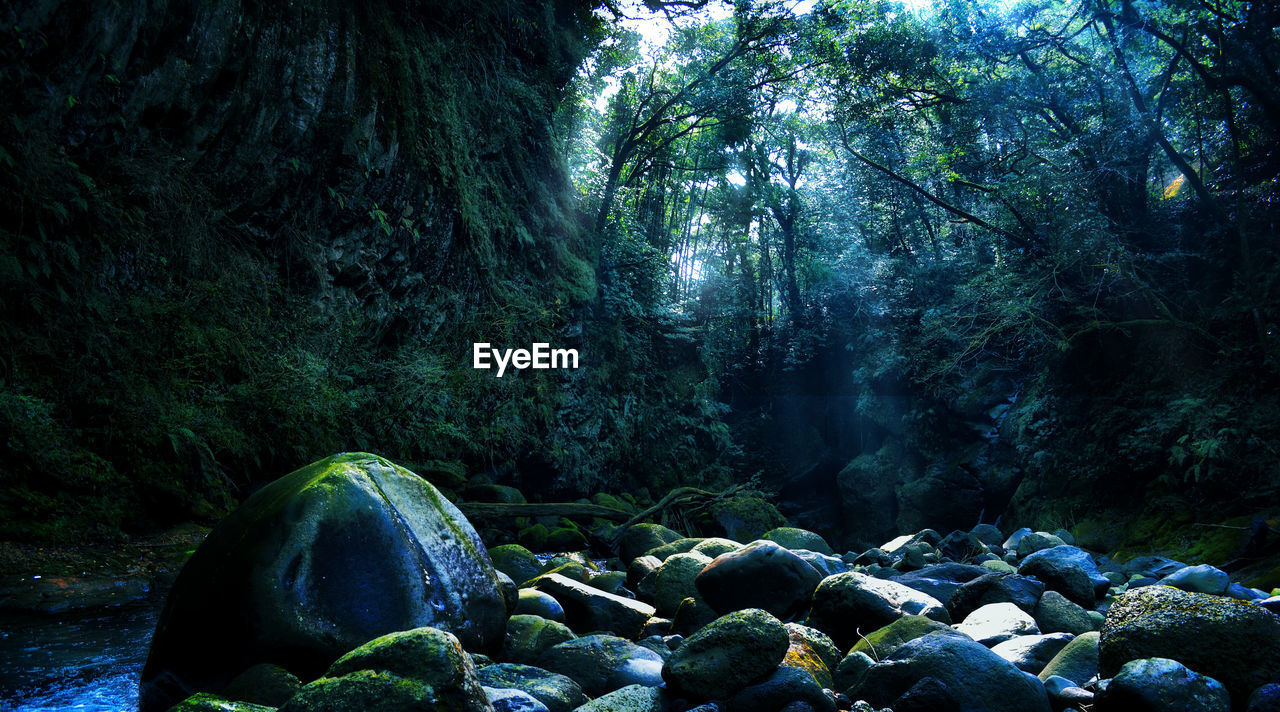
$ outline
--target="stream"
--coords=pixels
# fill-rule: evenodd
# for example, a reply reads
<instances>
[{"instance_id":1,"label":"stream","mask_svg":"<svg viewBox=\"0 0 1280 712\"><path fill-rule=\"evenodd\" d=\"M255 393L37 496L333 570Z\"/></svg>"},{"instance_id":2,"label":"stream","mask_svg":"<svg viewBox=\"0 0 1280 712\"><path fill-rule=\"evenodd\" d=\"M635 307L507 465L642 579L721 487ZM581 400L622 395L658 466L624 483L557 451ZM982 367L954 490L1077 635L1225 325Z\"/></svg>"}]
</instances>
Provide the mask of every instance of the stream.
<instances>
[{"instance_id":1,"label":"stream","mask_svg":"<svg viewBox=\"0 0 1280 712\"><path fill-rule=\"evenodd\" d=\"M124 607L96 611L82 617L21 615L0 616L0 710L31 712L78 710L94 712L131 712L137 709L138 682L159 613L160 602L140 602Z\"/></svg>"}]
</instances>

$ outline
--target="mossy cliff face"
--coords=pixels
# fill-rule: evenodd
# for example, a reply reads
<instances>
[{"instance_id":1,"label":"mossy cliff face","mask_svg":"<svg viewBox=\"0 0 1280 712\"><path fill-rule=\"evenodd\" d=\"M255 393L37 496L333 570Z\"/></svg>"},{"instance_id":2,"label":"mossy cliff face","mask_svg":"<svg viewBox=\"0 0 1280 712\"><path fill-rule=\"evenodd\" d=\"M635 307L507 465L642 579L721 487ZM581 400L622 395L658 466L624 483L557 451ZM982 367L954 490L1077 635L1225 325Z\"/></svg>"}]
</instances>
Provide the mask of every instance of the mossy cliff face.
<instances>
[{"instance_id":1,"label":"mossy cliff face","mask_svg":"<svg viewBox=\"0 0 1280 712\"><path fill-rule=\"evenodd\" d=\"M473 339L511 346L555 339L595 289L593 261L578 226L552 126L555 112L597 26L589 2L239 2L232 0L83 3L31 0L0 8L0 99L11 115L0 123L0 318L9 344L0 385L0 417L14 429L0 509L19 535L24 522L47 522L37 535L62 536L90 521L113 532L134 512L215 516L245 481L340 449L375 449L411 460L487 458L525 449L554 418L557 386L550 376L500 381L466 368Z\"/></svg>"}]
</instances>

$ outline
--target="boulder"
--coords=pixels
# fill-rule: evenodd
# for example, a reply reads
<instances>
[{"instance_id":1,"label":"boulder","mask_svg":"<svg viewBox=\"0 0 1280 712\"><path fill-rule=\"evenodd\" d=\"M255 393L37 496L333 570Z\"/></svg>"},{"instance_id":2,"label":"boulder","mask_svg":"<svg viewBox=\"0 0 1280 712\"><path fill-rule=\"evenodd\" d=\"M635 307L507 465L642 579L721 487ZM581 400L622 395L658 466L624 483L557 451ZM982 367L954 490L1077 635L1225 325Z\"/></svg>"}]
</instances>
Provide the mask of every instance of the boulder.
<instances>
[{"instance_id":1,"label":"boulder","mask_svg":"<svg viewBox=\"0 0 1280 712\"><path fill-rule=\"evenodd\" d=\"M722 554L742 549L744 545L735 541L718 537L710 537L699 541L689 552L702 554L712 559Z\"/></svg>"},{"instance_id":2,"label":"boulder","mask_svg":"<svg viewBox=\"0 0 1280 712\"><path fill-rule=\"evenodd\" d=\"M518 586L542 573L542 564L533 552L524 547L517 544L506 544L490 548L488 552L493 563L494 568L507 574Z\"/></svg>"},{"instance_id":3,"label":"boulder","mask_svg":"<svg viewBox=\"0 0 1280 712\"><path fill-rule=\"evenodd\" d=\"M531 588L520 588L517 593L517 601L512 613L516 615L533 615L563 623L565 619L565 612L563 606L550 594Z\"/></svg>"},{"instance_id":4,"label":"boulder","mask_svg":"<svg viewBox=\"0 0 1280 712\"><path fill-rule=\"evenodd\" d=\"M1035 608L1033 616L1040 630L1045 633L1063 632L1078 635L1095 629L1095 624L1088 611L1072 602L1056 591L1046 591L1041 597Z\"/></svg>"},{"instance_id":5,"label":"boulder","mask_svg":"<svg viewBox=\"0 0 1280 712\"><path fill-rule=\"evenodd\" d=\"M1050 712L1049 702L1043 685L982 645L964 637L944 635L926 635L906 642L890 655L871 667L850 692L851 697L864 699L876 707L889 706L926 676L935 678L961 710L981 710L985 712Z\"/></svg>"},{"instance_id":6,"label":"boulder","mask_svg":"<svg viewBox=\"0 0 1280 712\"><path fill-rule=\"evenodd\" d=\"M760 608L780 618L788 618L806 607L813 592L822 578L819 572L793 552L774 542L760 540L738 550L719 555L697 573L694 583L701 596L716 612L721 614L748 608Z\"/></svg>"},{"instance_id":7,"label":"boulder","mask_svg":"<svg viewBox=\"0 0 1280 712\"><path fill-rule=\"evenodd\" d=\"M949 625L921 616L916 615L903 617L886 626L873 631L859 638L849 653L863 653L877 660L889 657L904 643L926 635L937 634L959 636L964 635Z\"/></svg>"},{"instance_id":8,"label":"boulder","mask_svg":"<svg viewBox=\"0 0 1280 712\"><path fill-rule=\"evenodd\" d=\"M552 573L539 576L534 583L535 589L551 596L563 606L566 623L577 632L607 631L622 637L633 638L638 636L648 618L654 614L654 608L643 602L609 593L559 574Z\"/></svg>"},{"instance_id":9,"label":"boulder","mask_svg":"<svg viewBox=\"0 0 1280 712\"><path fill-rule=\"evenodd\" d=\"M921 615L948 624L952 621L946 610L936 599L895 582L873 578L857 572L848 572L823 579L813 593L808 624L826 633L843 648L853 645L860 633L875 630L907 615Z\"/></svg>"},{"instance_id":10,"label":"boulder","mask_svg":"<svg viewBox=\"0 0 1280 712\"><path fill-rule=\"evenodd\" d=\"M1098 595L1105 594L1111 584L1100 572L1089 554L1076 547L1067 544L1037 551L1027 556L1018 568L1018 574L1025 576L1032 576L1043 582L1048 589L1058 591L1070 600L1086 608L1092 608Z\"/></svg>"},{"instance_id":11,"label":"boulder","mask_svg":"<svg viewBox=\"0 0 1280 712\"><path fill-rule=\"evenodd\" d=\"M487 699L477 678L474 664L456 637L449 633L433 628L424 627L381 636L355 649L335 661L325 673L325 678L340 678L362 671L385 672L400 678L426 684L432 691L432 698L438 704L450 710L488 710Z\"/></svg>"},{"instance_id":12,"label":"boulder","mask_svg":"<svg viewBox=\"0 0 1280 712\"><path fill-rule=\"evenodd\" d=\"M1025 557L1035 552L1067 544L1062 539L1052 534L1044 532L1029 532L1017 539L1016 547L1010 547L1006 542L1005 550L1015 550L1019 557Z\"/></svg>"},{"instance_id":13,"label":"boulder","mask_svg":"<svg viewBox=\"0 0 1280 712\"><path fill-rule=\"evenodd\" d=\"M666 712L669 706L665 690L655 687L639 685L631 685L598 697L578 708L576 712Z\"/></svg>"},{"instance_id":14,"label":"boulder","mask_svg":"<svg viewBox=\"0 0 1280 712\"><path fill-rule=\"evenodd\" d=\"M1098 675L1099 669L1099 632L1090 632L1078 636L1070 642L1050 660L1038 674L1042 682L1056 676L1066 679L1079 686L1083 686Z\"/></svg>"},{"instance_id":15,"label":"boulder","mask_svg":"<svg viewBox=\"0 0 1280 712\"><path fill-rule=\"evenodd\" d=\"M1127 592L1118 597L1107 612L1100 639L1100 669L1104 676L1115 675L1128 661L1157 657L1173 659L1195 671L1220 681L1241 705L1255 689L1280 677L1280 618L1255 604L1235 599L1185 591L1167 586L1156 585Z\"/></svg>"},{"instance_id":16,"label":"boulder","mask_svg":"<svg viewBox=\"0 0 1280 712\"><path fill-rule=\"evenodd\" d=\"M659 524L649 523L639 523L628 528L619 541L619 556L624 563L629 564L636 558L655 548L681 539L682 535L675 531Z\"/></svg>"},{"instance_id":17,"label":"boulder","mask_svg":"<svg viewBox=\"0 0 1280 712\"><path fill-rule=\"evenodd\" d=\"M1194 566L1188 566L1178 570L1160 579L1158 583L1162 585L1171 586L1186 591L1216 595L1223 595L1231 584L1227 573L1208 564L1201 564Z\"/></svg>"},{"instance_id":18,"label":"boulder","mask_svg":"<svg viewBox=\"0 0 1280 712\"><path fill-rule=\"evenodd\" d=\"M836 706L833 698L827 696L822 687L811 675L801 669L784 665L775 669L768 677L744 687L727 700L726 712L778 712L791 704L802 703L815 712L836 712Z\"/></svg>"},{"instance_id":19,"label":"boulder","mask_svg":"<svg viewBox=\"0 0 1280 712\"><path fill-rule=\"evenodd\" d=\"M1094 710L1098 712L1167 712L1175 709L1181 712L1230 712L1231 702L1228 692L1218 681L1190 670L1179 662L1164 658L1148 658L1127 662L1096 696Z\"/></svg>"},{"instance_id":20,"label":"boulder","mask_svg":"<svg viewBox=\"0 0 1280 712\"><path fill-rule=\"evenodd\" d=\"M955 592L960 586L981 576L989 574L989 570L981 566L953 563L939 563L925 566L917 570L895 576L893 581L917 590L936 599L945 606Z\"/></svg>"},{"instance_id":21,"label":"boulder","mask_svg":"<svg viewBox=\"0 0 1280 712\"><path fill-rule=\"evenodd\" d=\"M581 705L585 700L581 686L571 678L535 666L507 663L487 665L477 671L477 678L484 687L500 689L518 689L534 697L547 707L550 712L567 712Z\"/></svg>"},{"instance_id":22,"label":"boulder","mask_svg":"<svg viewBox=\"0 0 1280 712\"><path fill-rule=\"evenodd\" d=\"M663 661L661 656L649 649L615 636L597 634L585 636L553 646L545 651L539 660L539 667L567 676L577 682L586 694L595 697L632 684L661 685Z\"/></svg>"},{"instance_id":23,"label":"boulder","mask_svg":"<svg viewBox=\"0 0 1280 712\"><path fill-rule=\"evenodd\" d=\"M535 663L544 651L555 645L576 638L573 632L564 624L533 615L513 615L508 619L506 633L502 650L502 658L507 661L530 664Z\"/></svg>"},{"instance_id":24,"label":"boulder","mask_svg":"<svg viewBox=\"0 0 1280 712\"><path fill-rule=\"evenodd\" d=\"M971 613L960 623L955 626L956 630L989 647L1018 636L1038 634L1039 630L1031 616L1013 604L1005 602L984 605Z\"/></svg>"},{"instance_id":25,"label":"boulder","mask_svg":"<svg viewBox=\"0 0 1280 712\"><path fill-rule=\"evenodd\" d=\"M401 677L384 671L360 670L338 677L323 677L302 687L293 697L280 708L280 712L348 712L355 709L364 712L419 712L424 709L437 709L437 690L425 682ZM482 690L477 684L474 696L459 701L459 705L446 708L458 712L492 712L492 708Z\"/></svg>"},{"instance_id":26,"label":"boulder","mask_svg":"<svg viewBox=\"0 0 1280 712\"><path fill-rule=\"evenodd\" d=\"M818 534L808 530L794 527L780 527L770 530L761 536L762 540L771 541L789 550L803 549L829 555L833 554L833 550L823 537Z\"/></svg>"},{"instance_id":27,"label":"boulder","mask_svg":"<svg viewBox=\"0 0 1280 712\"><path fill-rule=\"evenodd\" d=\"M275 712L276 707L229 699L208 693L198 693L179 702L170 708L168 712Z\"/></svg>"},{"instance_id":28,"label":"boulder","mask_svg":"<svg viewBox=\"0 0 1280 712\"><path fill-rule=\"evenodd\" d=\"M502 688L482 687L494 712L549 712L548 708L536 698L523 691L512 688Z\"/></svg>"},{"instance_id":29,"label":"boulder","mask_svg":"<svg viewBox=\"0 0 1280 712\"><path fill-rule=\"evenodd\" d=\"M771 503L756 494L740 493L725 499L719 499L710 506L708 513L711 520L720 527L726 538L739 542L748 542L758 539L766 532L786 524L786 520Z\"/></svg>"},{"instance_id":30,"label":"boulder","mask_svg":"<svg viewBox=\"0 0 1280 712\"><path fill-rule=\"evenodd\" d=\"M981 576L964 584L953 593L947 605L947 609L953 620L961 620L979 607L992 603L1011 602L1028 613L1032 613L1045 590L1045 584L1038 580L1023 576L1000 573L993 573Z\"/></svg>"},{"instance_id":31,"label":"boulder","mask_svg":"<svg viewBox=\"0 0 1280 712\"><path fill-rule=\"evenodd\" d=\"M483 651L497 646L501 639L506 609L496 572L477 534L461 513L422 478L378 456L349 452L309 465L264 487L216 526L179 573L160 618L140 683L141 712L158 712L197 690L221 690L235 674L262 660L271 660L306 678L316 676L341 654L381 634L427 626L450 630L471 648Z\"/></svg>"},{"instance_id":32,"label":"boulder","mask_svg":"<svg viewBox=\"0 0 1280 712\"><path fill-rule=\"evenodd\" d=\"M252 666L237 676L220 692L221 696L231 700L247 702L274 707L279 707L301 688L302 684L298 678L280 666L264 663Z\"/></svg>"},{"instance_id":33,"label":"boulder","mask_svg":"<svg viewBox=\"0 0 1280 712\"><path fill-rule=\"evenodd\" d=\"M1012 663L1021 670L1036 675L1067 645L1076 637L1067 633L1051 633L1042 635L1021 635L992 646L993 652Z\"/></svg>"},{"instance_id":34,"label":"boulder","mask_svg":"<svg viewBox=\"0 0 1280 712\"><path fill-rule=\"evenodd\" d=\"M784 658L790 643L786 628L773 616L760 609L746 609L722 616L685 640L669 659L662 671L662 676L675 691L691 700L724 699L774 670Z\"/></svg>"},{"instance_id":35,"label":"boulder","mask_svg":"<svg viewBox=\"0 0 1280 712\"><path fill-rule=\"evenodd\" d=\"M673 615L684 599L690 597L701 598L695 583L696 578L703 568L712 563L712 559L704 554L690 552L674 554L666 558L656 572L654 584L655 597L654 602L658 613L665 616Z\"/></svg>"}]
</instances>

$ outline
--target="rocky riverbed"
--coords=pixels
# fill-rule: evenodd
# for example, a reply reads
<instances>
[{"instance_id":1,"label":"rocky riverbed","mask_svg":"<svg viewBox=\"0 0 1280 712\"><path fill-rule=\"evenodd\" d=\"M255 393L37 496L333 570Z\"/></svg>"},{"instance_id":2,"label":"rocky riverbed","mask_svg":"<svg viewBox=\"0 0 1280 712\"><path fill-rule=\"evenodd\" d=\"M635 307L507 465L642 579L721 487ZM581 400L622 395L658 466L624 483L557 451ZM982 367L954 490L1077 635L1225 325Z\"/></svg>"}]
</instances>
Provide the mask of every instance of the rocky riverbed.
<instances>
[{"instance_id":1,"label":"rocky riverbed","mask_svg":"<svg viewBox=\"0 0 1280 712\"><path fill-rule=\"evenodd\" d=\"M515 543L484 548L466 517L413 474L375 456L352 453L317 463L264 490L213 532L181 574L160 621L143 681L143 710L262 712L443 709L471 712L829 712L851 710L1020 712L1174 710L1280 710L1280 598L1234 583L1223 570L1151 556L1121 562L1075 547L1068 532L1001 531L990 524L955 532L919 531L863 552L837 552L813 532L781 526L751 541L688 537L655 523L638 523L621 534L617 556L603 563L573 552L546 559Z\"/></svg>"}]
</instances>

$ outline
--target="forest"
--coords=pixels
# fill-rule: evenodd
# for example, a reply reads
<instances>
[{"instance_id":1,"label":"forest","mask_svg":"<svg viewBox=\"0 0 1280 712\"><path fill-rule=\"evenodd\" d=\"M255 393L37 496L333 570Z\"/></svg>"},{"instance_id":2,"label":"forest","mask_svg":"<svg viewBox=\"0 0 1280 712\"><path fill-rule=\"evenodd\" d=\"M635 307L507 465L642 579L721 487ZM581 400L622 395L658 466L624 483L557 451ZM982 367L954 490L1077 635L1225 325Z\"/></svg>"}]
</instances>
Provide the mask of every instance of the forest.
<instances>
[{"instance_id":1,"label":"forest","mask_svg":"<svg viewBox=\"0 0 1280 712\"><path fill-rule=\"evenodd\" d=\"M459 712L744 712L1266 710L1280 703L1280 232L1280 4L1255 0L399 0L160 0L134 3L21 0L0 6L0 598L0 699L28 710L406 710L437 702ZM578 690L563 700L504 676L537 663ZM577 646L593 646L618 666L585 674Z\"/></svg>"},{"instance_id":2,"label":"forest","mask_svg":"<svg viewBox=\"0 0 1280 712\"><path fill-rule=\"evenodd\" d=\"M3 176L0 419L6 434L0 524L5 537L49 542L127 537L189 520L214 521L263 482L335 451L377 451L458 492L477 474L556 502L602 493L750 482L791 518L853 544L909 530L989 523L1085 528L1105 546L1177 547L1186 527L1256 516L1274 502L1277 484L1275 195L1280 88L1276 9L1262 2L774 2L520 3L513 0L466 7L295 8L279 17L225 3L188 3L130 26L114 5L82 14L57 1L6 9L3 42ZM472 343L512 347L539 341L582 350L583 368L501 378L469 368Z\"/></svg>"}]
</instances>

